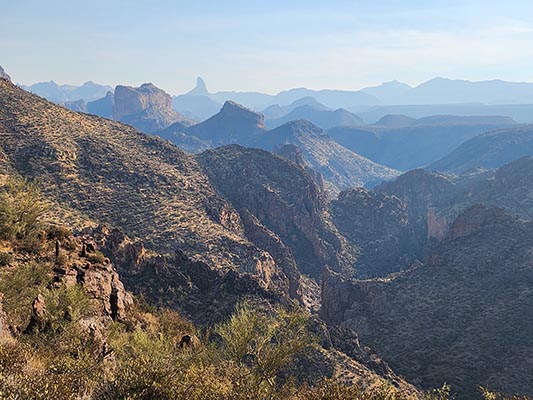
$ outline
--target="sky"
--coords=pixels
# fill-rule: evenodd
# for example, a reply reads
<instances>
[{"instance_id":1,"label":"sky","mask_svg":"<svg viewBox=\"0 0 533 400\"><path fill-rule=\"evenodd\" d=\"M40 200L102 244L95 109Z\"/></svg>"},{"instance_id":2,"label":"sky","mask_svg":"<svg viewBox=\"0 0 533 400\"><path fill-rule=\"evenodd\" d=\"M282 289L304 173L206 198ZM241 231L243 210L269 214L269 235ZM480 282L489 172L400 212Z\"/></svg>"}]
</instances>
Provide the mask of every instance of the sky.
<instances>
[{"instance_id":1,"label":"sky","mask_svg":"<svg viewBox=\"0 0 533 400\"><path fill-rule=\"evenodd\" d=\"M533 82L533 1L453 0L375 0L369 1L319 0L222 0L190 1L172 0L0 0L0 63L16 82L25 84L53 80L59 83L80 84L88 80L113 86L117 84L136 85L149 81L174 95L193 89L197 75L204 78L211 92L229 90L272 93L297 87L355 90L395 79L415 86L437 76L455 79L479 80L496 79Z\"/></svg>"}]
</instances>

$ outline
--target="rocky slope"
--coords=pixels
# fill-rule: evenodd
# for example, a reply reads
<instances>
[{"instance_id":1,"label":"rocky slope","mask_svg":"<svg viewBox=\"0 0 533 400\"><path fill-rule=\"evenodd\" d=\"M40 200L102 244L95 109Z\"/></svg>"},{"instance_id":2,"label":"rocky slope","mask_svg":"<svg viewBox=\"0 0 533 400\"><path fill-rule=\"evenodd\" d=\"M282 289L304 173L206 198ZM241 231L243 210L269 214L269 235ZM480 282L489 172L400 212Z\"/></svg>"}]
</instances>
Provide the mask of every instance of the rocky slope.
<instances>
[{"instance_id":1,"label":"rocky slope","mask_svg":"<svg viewBox=\"0 0 533 400\"><path fill-rule=\"evenodd\" d=\"M113 118L118 121L132 125L142 131L147 132L153 132L166 127L176 122L192 124L190 120L172 110L172 97L162 90L150 83L146 83L137 88L119 85L115 89L113 111Z\"/></svg>"},{"instance_id":2,"label":"rocky slope","mask_svg":"<svg viewBox=\"0 0 533 400\"><path fill-rule=\"evenodd\" d=\"M266 133L260 137L255 145L271 151L281 144L293 144L301 148L304 157L313 169L322 174L325 180L330 183L330 189L333 193L337 193L341 190L352 187L365 185L372 186L384 180L390 179L399 174L395 170L375 163L343 147L326 135L324 131L308 121L293 121Z\"/></svg>"},{"instance_id":3,"label":"rocky slope","mask_svg":"<svg viewBox=\"0 0 533 400\"><path fill-rule=\"evenodd\" d=\"M203 261L212 268L257 274L258 279L265 283L276 266L271 256L245 238L243 223L234 209L218 195L194 159L170 144L158 138L148 136L122 124L93 116L71 112L28 93L5 81L0 81L0 124L2 157L0 167L4 173L16 173L39 181L44 191L51 200L72 211L68 216L78 228L88 219L122 229L131 238L142 238L149 250L173 254L177 249L193 259Z\"/></svg>"},{"instance_id":4,"label":"rocky slope","mask_svg":"<svg viewBox=\"0 0 533 400\"><path fill-rule=\"evenodd\" d=\"M291 251L300 271L316 278L320 277L326 265L338 271L346 270L348 258L341 239L327 225L323 195L313 179L301 166L263 150L251 149L233 145L204 152L198 156L198 160L219 192L241 213L251 213L262 224L277 235Z\"/></svg>"},{"instance_id":5,"label":"rocky slope","mask_svg":"<svg viewBox=\"0 0 533 400\"><path fill-rule=\"evenodd\" d=\"M420 253L420 247L417 240L414 229L409 220L408 210L404 202L396 197L377 192L370 191L363 188L354 188L341 192L337 199L332 200L329 206L332 220L337 229L356 250L357 256L352 268L359 279L371 277L384 276L408 268Z\"/></svg>"},{"instance_id":6,"label":"rocky slope","mask_svg":"<svg viewBox=\"0 0 533 400\"><path fill-rule=\"evenodd\" d=\"M476 397L478 385L510 393L533 394L529 372L533 366L531 321L529 310L533 305L530 294L532 272L531 259L533 228L532 222L522 222L507 215L501 210L477 205L468 209L455 220L446 236L422 265L387 279L363 281L350 281L332 272L325 275L322 290L322 316L330 323L350 328L359 332L362 343L373 346L401 374L424 387L439 385L444 379L463 399Z\"/></svg>"}]
</instances>

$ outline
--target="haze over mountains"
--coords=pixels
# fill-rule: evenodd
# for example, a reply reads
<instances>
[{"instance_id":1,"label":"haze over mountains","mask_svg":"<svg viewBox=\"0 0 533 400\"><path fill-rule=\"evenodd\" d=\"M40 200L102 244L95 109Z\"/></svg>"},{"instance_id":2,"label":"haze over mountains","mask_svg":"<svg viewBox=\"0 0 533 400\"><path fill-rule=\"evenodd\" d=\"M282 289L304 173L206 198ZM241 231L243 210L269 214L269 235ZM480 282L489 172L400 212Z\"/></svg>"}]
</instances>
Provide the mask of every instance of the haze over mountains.
<instances>
[{"instance_id":1,"label":"haze over mountains","mask_svg":"<svg viewBox=\"0 0 533 400\"><path fill-rule=\"evenodd\" d=\"M213 331L214 324L232 320L236 306L246 300L269 315L279 307L296 311L307 320L302 336L316 338L315 345L287 360L288 370L276 371L268 388L271 392L283 382L294 382L293 392L318 385L327 377L335 384L374 388L384 383L402 399L427 399L427 392L447 382L459 398L479 398L479 385L505 393L533 396L531 370L533 326L531 322L533 183L533 129L503 114L461 116L434 114L418 118L392 113L371 124L344 109L350 101L391 102L396 98L423 99L429 89L441 92L444 103L495 95L503 83L474 84L463 81L436 80L413 89L396 81L358 92L293 90L273 96L254 93L210 93L201 78L193 90L175 98L149 82L136 87L118 86L76 113L11 84L8 75L0 68L0 180L4 194L10 189L3 182L22 177L40 186L55 222L73 231L71 239L40 233L39 239L49 250L31 250L2 239L0 278L31 261L44 260L52 265L43 282L27 281L32 293L19 307L12 291L0 297L0 333L15 343L33 343L42 336L55 338L54 324L84 323L101 333L101 345L95 351L97 361L119 344L112 340L114 326L143 338L150 333L162 340L169 334L150 312L162 306L196 324L182 333L216 349L221 339L215 335L197 338L192 332ZM60 290L47 281L76 285L104 308L87 320L66 309L53 322L43 308L53 310L49 290ZM504 85L505 99L526 97L529 86ZM245 354L234 364L251 369L258 359ZM32 317L22 321L14 318L22 307ZM134 307L139 295L147 305L142 311ZM170 351L176 347L180 337L171 337ZM277 337L264 342L270 346L282 341ZM165 369L174 371L174 359ZM62 262L57 253L68 255Z\"/></svg>"}]
</instances>

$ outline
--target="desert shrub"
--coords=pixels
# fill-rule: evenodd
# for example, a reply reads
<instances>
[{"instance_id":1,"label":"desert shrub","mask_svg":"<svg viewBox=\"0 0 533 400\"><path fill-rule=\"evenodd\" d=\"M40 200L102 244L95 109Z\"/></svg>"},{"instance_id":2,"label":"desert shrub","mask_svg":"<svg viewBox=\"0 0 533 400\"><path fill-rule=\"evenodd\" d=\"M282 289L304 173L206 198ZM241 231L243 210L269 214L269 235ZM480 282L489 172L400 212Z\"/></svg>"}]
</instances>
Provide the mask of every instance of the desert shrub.
<instances>
[{"instance_id":1,"label":"desert shrub","mask_svg":"<svg viewBox=\"0 0 533 400\"><path fill-rule=\"evenodd\" d=\"M50 240L63 240L71 237L72 235L72 231L68 228L63 226L57 225L49 225L46 231L47 239Z\"/></svg>"},{"instance_id":2,"label":"desert shrub","mask_svg":"<svg viewBox=\"0 0 533 400\"><path fill-rule=\"evenodd\" d=\"M8 240L15 240L13 239L26 240L35 239L39 234L43 227L42 221L48 209L47 205L43 200L36 184L22 179L10 179L0 192L0 238Z\"/></svg>"},{"instance_id":3,"label":"desert shrub","mask_svg":"<svg viewBox=\"0 0 533 400\"><path fill-rule=\"evenodd\" d=\"M482 394L484 400L529 400L531 399L527 396L519 395L511 395L513 396L506 395L501 393L493 392L484 387L480 387L479 389Z\"/></svg>"},{"instance_id":4,"label":"desert shrub","mask_svg":"<svg viewBox=\"0 0 533 400\"><path fill-rule=\"evenodd\" d=\"M222 354L228 361L237 365L243 373L235 377L234 384L246 397L261 399L268 399L273 398L276 388L276 377L280 370L288 364L296 354L303 352L306 348L312 344L312 338L307 329L307 315L300 310L286 310L280 307L269 314L258 309L247 303L238 306L233 316L225 323L216 327L215 331L222 339Z\"/></svg>"},{"instance_id":5,"label":"desert shrub","mask_svg":"<svg viewBox=\"0 0 533 400\"><path fill-rule=\"evenodd\" d=\"M7 315L9 324L18 329L25 328L29 321L31 314L31 306L33 301L39 292L43 291L48 281L51 267L45 263L30 262L30 263L23 264L12 270L0 272L0 293L4 293L3 308Z\"/></svg>"},{"instance_id":6,"label":"desert shrub","mask_svg":"<svg viewBox=\"0 0 533 400\"><path fill-rule=\"evenodd\" d=\"M5 266L11 264L14 258L12 254L8 252L0 252L0 266Z\"/></svg>"},{"instance_id":7,"label":"desert shrub","mask_svg":"<svg viewBox=\"0 0 533 400\"><path fill-rule=\"evenodd\" d=\"M89 254L87 258L89 262L96 264L99 263L103 263L106 259L105 255L101 252L100 251L96 251L93 253Z\"/></svg>"}]
</instances>

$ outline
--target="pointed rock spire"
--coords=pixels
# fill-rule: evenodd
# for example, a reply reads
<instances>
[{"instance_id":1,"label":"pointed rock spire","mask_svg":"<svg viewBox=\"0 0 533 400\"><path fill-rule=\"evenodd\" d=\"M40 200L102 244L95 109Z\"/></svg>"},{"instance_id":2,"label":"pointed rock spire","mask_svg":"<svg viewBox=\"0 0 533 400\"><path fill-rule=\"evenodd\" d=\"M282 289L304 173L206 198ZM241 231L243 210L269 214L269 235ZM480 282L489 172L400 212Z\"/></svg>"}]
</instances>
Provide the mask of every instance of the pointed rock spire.
<instances>
[{"instance_id":1,"label":"pointed rock spire","mask_svg":"<svg viewBox=\"0 0 533 400\"><path fill-rule=\"evenodd\" d=\"M200 77L198 77L197 80L196 87L188 93L188 94L200 96L206 96L209 94L208 91L205 81Z\"/></svg>"}]
</instances>

